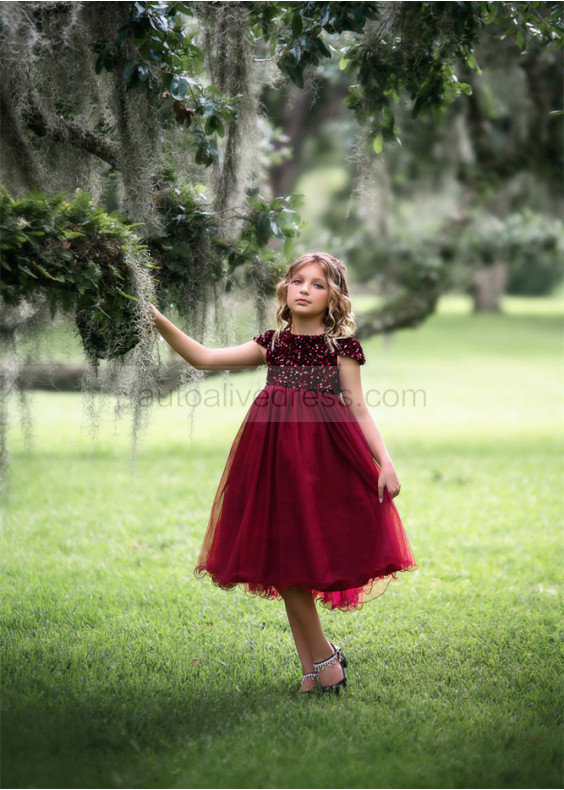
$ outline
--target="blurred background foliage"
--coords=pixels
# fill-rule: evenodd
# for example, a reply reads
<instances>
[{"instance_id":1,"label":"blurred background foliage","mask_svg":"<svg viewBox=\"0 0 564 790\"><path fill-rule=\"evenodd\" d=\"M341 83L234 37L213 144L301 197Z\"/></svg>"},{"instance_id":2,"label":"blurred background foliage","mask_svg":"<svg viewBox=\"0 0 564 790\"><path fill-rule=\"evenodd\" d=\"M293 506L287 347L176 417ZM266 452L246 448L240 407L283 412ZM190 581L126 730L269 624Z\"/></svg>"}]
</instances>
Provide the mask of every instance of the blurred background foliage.
<instances>
[{"instance_id":1,"label":"blurred background foliage","mask_svg":"<svg viewBox=\"0 0 564 790\"><path fill-rule=\"evenodd\" d=\"M395 109L398 139L384 144L383 153L371 161L353 155L357 141L356 128L341 100L347 91L347 78L335 63L312 83L308 95L290 86L285 97L271 90L267 94L268 109L280 124L280 138L291 144L292 159L274 172L276 181L307 195L302 213L308 224L301 237L305 247L329 246L350 263L357 281L380 293L393 282L405 285L406 277L416 284L420 270L439 277L442 286L472 294L475 311L499 310L502 293L530 295L549 294L562 279L562 59L557 40L547 50L539 41L507 35L506 19L493 20L473 47L474 70L463 66L457 73L471 89L435 112L414 119L412 105L405 97Z\"/></svg>"}]
</instances>

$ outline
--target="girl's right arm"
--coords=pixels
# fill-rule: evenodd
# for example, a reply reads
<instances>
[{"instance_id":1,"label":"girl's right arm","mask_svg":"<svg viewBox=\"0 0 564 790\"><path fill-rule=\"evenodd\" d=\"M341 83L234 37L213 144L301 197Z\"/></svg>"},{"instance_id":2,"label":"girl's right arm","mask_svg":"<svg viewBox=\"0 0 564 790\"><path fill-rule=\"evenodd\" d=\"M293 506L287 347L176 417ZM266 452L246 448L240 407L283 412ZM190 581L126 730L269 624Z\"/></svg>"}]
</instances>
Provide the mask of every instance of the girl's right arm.
<instances>
[{"instance_id":1,"label":"girl's right arm","mask_svg":"<svg viewBox=\"0 0 564 790\"><path fill-rule=\"evenodd\" d=\"M266 363L266 350L253 340L244 344L227 348L213 349L205 347L184 333L163 315L152 304L150 305L156 328L168 344L191 365L197 369L210 370L237 370L255 367Z\"/></svg>"}]
</instances>

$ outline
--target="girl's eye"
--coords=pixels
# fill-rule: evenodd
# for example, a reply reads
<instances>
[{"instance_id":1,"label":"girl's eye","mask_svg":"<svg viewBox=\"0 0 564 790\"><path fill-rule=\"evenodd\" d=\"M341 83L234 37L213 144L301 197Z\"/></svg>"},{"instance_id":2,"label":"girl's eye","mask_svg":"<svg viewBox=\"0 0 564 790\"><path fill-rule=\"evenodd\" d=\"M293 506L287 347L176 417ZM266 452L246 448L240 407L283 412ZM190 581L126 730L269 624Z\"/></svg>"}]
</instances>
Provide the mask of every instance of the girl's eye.
<instances>
[{"instance_id":1,"label":"girl's eye","mask_svg":"<svg viewBox=\"0 0 564 790\"><path fill-rule=\"evenodd\" d=\"M325 287L321 284L316 282L315 287L322 289Z\"/></svg>"}]
</instances>

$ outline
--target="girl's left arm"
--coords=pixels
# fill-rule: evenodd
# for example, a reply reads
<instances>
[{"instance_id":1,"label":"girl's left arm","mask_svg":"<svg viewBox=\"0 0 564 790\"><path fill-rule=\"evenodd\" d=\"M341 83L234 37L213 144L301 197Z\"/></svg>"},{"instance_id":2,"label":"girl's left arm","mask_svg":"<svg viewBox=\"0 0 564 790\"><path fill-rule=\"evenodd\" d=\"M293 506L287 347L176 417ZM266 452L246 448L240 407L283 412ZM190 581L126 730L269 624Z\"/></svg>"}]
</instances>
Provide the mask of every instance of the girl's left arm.
<instances>
[{"instance_id":1,"label":"girl's left arm","mask_svg":"<svg viewBox=\"0 0 564 790\"><path fill-rule=\"evenodd\" d=\"M346 356L338 356L339 372L342 394L346 404L354 414L361 428L376 461L381 469L378 484L380 503L382 500L385 487L393 498L399 494L401 487L399 480L383 438L368 409L362 389L360 365L358 361Z\"/></svg>"}]
</instances>

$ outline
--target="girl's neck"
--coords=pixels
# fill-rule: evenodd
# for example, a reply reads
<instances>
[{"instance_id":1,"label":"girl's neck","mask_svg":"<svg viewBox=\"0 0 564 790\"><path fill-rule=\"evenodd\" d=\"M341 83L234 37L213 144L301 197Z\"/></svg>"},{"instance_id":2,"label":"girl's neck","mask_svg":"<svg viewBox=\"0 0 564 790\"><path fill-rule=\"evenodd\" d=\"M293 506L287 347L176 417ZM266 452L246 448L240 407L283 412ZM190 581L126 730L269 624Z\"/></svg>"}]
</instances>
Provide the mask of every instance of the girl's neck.
<instances>
[{"instance_id":1,"label":"girl's neck","mask_svg":"<svg viewBox=\"0 0 564 790\"><path fill-rule=\"evenodd\" d=\"M325 327L317 321L297 320L293 317L290 332L296 335L317 335L324 334L325 330Z\"/></svg>"}]
</instances>

